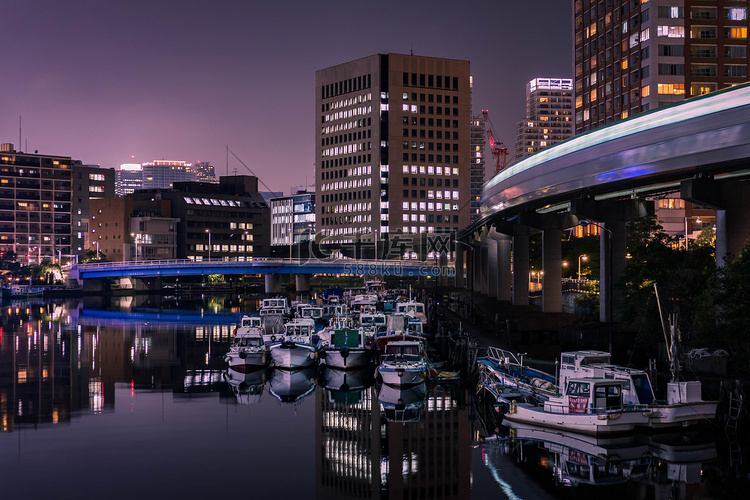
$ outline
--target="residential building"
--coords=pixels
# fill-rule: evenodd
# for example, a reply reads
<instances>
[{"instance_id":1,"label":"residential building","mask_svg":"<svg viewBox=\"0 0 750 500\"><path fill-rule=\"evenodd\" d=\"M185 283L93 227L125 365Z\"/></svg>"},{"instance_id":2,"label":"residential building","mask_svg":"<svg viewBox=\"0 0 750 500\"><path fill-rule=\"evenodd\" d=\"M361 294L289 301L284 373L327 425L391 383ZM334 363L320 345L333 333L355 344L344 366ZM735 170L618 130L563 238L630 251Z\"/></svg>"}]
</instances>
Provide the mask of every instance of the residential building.
<instances>
[{"instance_id":1,"label":"residential building","mask_svg":"<svg viewBox=\"0 0 750 500\"><path fill-rule=\"evenodd\" d=\"M60 255L71 255L71 226L72 222L71 177L72 167L82 163L65 156L30 154L15 151L12 143L0 144L0 252L14 252L22 265L39 264L45 260L56 261Z\"/></svg>"},{"instance_id":2,"label":"residential building","mask_svg":"<svg viewBox=\"0 0 750 500\"><path fill-rule=\"evenodd\" d=\"M567 140L573 136L573 80L558 78L535 78L526 85L526 118L518 124L514 161L519 161L541 150Z\"/></svg>"},{"instance_id":3,"label":"residential building","mask_svg":"<svg viewBox=\"0 0 750 500\"><path fill-rule=\"evenodd\" d=\"M310 245L315 242L316 229L315 218L315 193L309 193L302 188L295 194L289 196L270 199L271 221L271 244L273 253L284 256L295 257L309 256Z\"/></svg>"},{"instance_id":4,"label":"residential building","mask_svg":"<svg viewBox=\"0 0 750 500\"><path fill-rule=\"evenodd\" d=\"M101 168L97 165L72 165L72 254L80 257L90 246L88 228L90 217L90 200L105 198L113 198L115 194L115 170L111 168Z\"/></svg>"},{"instance_id":5,"label":"residential building","mask_svg":"<svg viewBox=\"0 0 750 500\"><path fill-rule=\"evenodd\" d=\"M470 65L468 61L399 54L377 54L316 72L316 221L319 241L326 244L347 244L380 240L384 245L394 239L413 240L421 235L450 233L468 225L470 220L471 155L470 136L471 112L470 81ZM416 259L416 251L407 254Z\"/></svg>"},{"instance_id":6,"label":"residential building","mask_svg":"<svg viewBox=\"0 0 750 500\"><path fill-rule=\"evenodd\" d=\"M746 81L748 64L748 0L574 0L575 133L579 134L631 116Z\"/></svg>"},{"instance_id":7,"label":"residential building","mask_svg":"<svg viewBox=\"0 0 750 500\"><path fill-rule=\"evenodd\" d=\"M135 163L128 163L124 164L121 164L116 170L115 190L116 196L121 197L131 194L136 190L143 188L143 168L141 164Z\"/></svg>"}]
</instances>

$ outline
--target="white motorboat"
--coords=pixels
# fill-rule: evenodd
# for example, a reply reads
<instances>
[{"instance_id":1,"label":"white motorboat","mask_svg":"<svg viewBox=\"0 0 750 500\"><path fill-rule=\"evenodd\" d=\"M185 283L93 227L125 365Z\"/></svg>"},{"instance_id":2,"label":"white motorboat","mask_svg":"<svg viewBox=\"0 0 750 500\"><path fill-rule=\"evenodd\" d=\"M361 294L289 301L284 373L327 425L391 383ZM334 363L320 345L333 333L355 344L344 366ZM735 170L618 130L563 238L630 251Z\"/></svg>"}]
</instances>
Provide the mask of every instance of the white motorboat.
<instances>
[{"instance_id":1,"label":"white motorboat","mask_svg":"<svg viewBox=\"0 0 750 500\"><path fill-rule=\"evenodd\" d=\"M410 314L416 316L424 327L427 323L424 304L413 300L411 300L404 302L397 302L395 312L398 314Z\"/></svg>"},{"instance_id":2,"label":"white motorboat","mask_svg":"<svg viewBox=\"0 0 750 500\"><path fill-rule=\"evenodd\" d=\"M651 412L646 405L629 405L623 403L623 387L626 383L621 380L589 378L568 379L563 394L550 396L546 399L539 398L516 387L509 387L498 380L495 372L480 365L480 381L477 389L494 399L495 411L502 415L504 421L532 424L557 429L599 436L609 434L632 432L636 425L646 425Z\"/></svg>"},{"instance_id":3,"label":"white motorboat","mask_svg":"<svg viewBox=\"0 0 750 500\"><path fill-rule=\"evenodd\" d=\"M423 382L427 376L428 364L423 342L416 340L394 340L385 345L385 350L378 367L378 373L384 384L395 386L405 386L414 385Z\"/></svg>"},{"instance_id":4,"label":"white motorboat","mask_svg":"<svg viewBox=\"0 0 750 500\"><path fill-rule=\"evenodd\" d=\"M308 367L317 363L318 351L321 346L320 338L315 332L315 321L310 318L297 318L285 324L285 331L283 340L271 344L270 349L272 359L275 367L279 368L292 369Z\"/></svg>"},{"instance_id":5,"label":"white motorboat","mask_svg":"<svg viewBox=\"0 0 750 500\"><path fill-rule=\"evenodd\" d=\"M373 351L372 344L368 345L366 343L365 336L361 329L351 328L344 328L331 331L328 343L323 349L321 357L326 366L333 368L345 370L357 368L371 364L373 357Z\"/></svg>"},{"instance_id":6,"label":"white motorboat","mask_svg":"<svg viewBox=\"0 0 750 500\"><path fill-rule=\"evenodd\" d=\"M285 316L290 316L291 311L287 297L274 297L272 298L267 298L262 300L260 305L259 312L261 315L270 314L281 314Z\"/></svg>"},{"instance_id":7,"label":"white motorboat","mask_svg":"<svg viewBox=\"0 0 750 500\"><path fill-rule=\"evenodd\" d=\"M646 405L652 410L649 419L645 425L649 427L668 427L688 425L707 420L712 420L715 416L718 402L701 400L701 383L697 381L672 381L667 384L666 401L658 401L655 397L648 374L643 370L624 367L610 363L610 354L606 352L582 350L562 353L560 367L560 387L565 387L567 381L573 378L596 378L620 380L624 381L623 390L623 400L625 404Z\"/></svg>"},{"instance_id":8,"label":"white motorboat","mask_svg":"<svg viewBox=\"0 0 750 500\"><path fill-rule=\"evenodd\" d=\"M244 316L239 327L235 330L235 336L229 350L223 358L233 370L243 373L268 365L271 359L269 347L270 345L270 338L264 339L263 330L258 326L252 326L254 317Z\"/></svg>"}]
</instances>

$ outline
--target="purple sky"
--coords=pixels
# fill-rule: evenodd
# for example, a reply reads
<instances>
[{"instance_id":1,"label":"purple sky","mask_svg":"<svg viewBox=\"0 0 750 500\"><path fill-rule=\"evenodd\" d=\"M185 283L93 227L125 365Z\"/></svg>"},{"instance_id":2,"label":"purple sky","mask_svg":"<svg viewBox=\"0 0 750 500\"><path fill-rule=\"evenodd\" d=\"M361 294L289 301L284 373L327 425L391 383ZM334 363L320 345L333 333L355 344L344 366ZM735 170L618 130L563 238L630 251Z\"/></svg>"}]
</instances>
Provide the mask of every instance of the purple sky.
<instances>
[{"instance_id":1,"label":"purple sky","mask_svg":"<svg viewBox=\"0 0 750 500\"><path fill-rule=\"evenodd\" d=\"M288 192L292 186L314 182L314 79L316 70L378 53L406 53L469 60L474 81L474 110L489 109L496 136L513 150L516 125L525 115L525 83L536 77L572 77L572 3L568 0L509 0L319 1L97 0L6 0L3 4L4 73L0 90L0 142L19 143L19 117L23 118L21 150L65 156L106 167L158 159L212 162L221 176L226 174L226 144L272 189ZM248 173L242 165L230 155L229 173Z\"/></svg>"}]
</instances>

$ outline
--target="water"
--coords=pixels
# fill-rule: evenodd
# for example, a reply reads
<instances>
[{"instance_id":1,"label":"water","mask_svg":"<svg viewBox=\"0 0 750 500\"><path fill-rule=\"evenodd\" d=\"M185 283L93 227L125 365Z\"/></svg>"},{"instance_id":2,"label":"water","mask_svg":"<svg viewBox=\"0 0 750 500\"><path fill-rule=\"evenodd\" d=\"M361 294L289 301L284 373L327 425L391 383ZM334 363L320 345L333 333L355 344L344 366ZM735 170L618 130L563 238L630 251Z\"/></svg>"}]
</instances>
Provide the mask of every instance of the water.
<instances>
[{"instance_id":1,"label":"water","mask_svg":"<svg viewBox=\"0 0 750 500\"><path fill-rule=\"evenodd\" d=\"M95 310L78 303L22 304L2 307L0 334L0 473L5 498L212 498L239 495L245 498L519 498L723 498L729 495L742 496L747 486L747 467L732 457L732 443L689 433L628 438L612 443L581 443L559 434L528 441L523 429L495 429L468 387L423 384L402 393L376 385L369 370L348 374L345 381L340 374L320 370L292 373L268 370L245 375L228 372L222 359L241 313L258 305L235 298L159 304L161 308L126 312Z\"/></svg>"}]
</instances>

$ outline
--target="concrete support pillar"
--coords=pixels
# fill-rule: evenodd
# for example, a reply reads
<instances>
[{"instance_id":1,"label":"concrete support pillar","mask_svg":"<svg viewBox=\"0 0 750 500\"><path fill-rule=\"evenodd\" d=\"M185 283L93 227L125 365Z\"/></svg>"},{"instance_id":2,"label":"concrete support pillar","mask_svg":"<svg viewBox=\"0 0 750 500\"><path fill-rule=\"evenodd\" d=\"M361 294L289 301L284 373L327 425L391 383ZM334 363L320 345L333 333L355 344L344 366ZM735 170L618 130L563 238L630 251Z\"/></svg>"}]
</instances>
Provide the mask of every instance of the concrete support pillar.
<instances>
[{"instance_id":1,"label":"concrete support pillar","mask_svg":"<svg viewBox=\"0 0 750 500\"><path fill-rule=\"evenodd\" d=\"M561 245L562 231L558 229L544 229L542 236L542 266L544 274L542 279L543 287L542 304L543 312L562 312L562 288L561 279L562 275L561 266Z\"/></svg>"},{"instance_id":2,"label":"concrete support pillar","mask_svg":"<svg viewBox=\"0 0 750 500\"><path fill-rule=\"evenodd\" d=\"M109 293L111 288L109 280L105 278L94 278L83 280L82 286L84 294L96 294Z\"/></svg>"},{"instance_id":3,"label":"concrete support pillar","mask_svg":"<svg viewBox=\"0 0 750 500\"><path fill-rule=\"evenodd\" d=\"M498 287L497 300L510 302L512 298L511 294L512 286L511 259L512 255L511 248L511 239L507 236L498 241Z\"/></svg>"},{"instance_id":4,"label":"concrete support pillar","mask_svg":"<svg viewBox=\"0 0 750 500\"><path fill-rule=\"evenodd\" d=\"M487 273L486 271L487 279L487 295L491 298L497 298L498 294L499 276L499 257L498 253L499 247L499 241L489 238L487 240Z\"/></svg>"},{"instance_id":5,"label":"concrete support pillar","mask_svg":"<svg viewBox=\"0 0 750 500\"><path fill-rule=\"evenodd\" d=\"M716 239L715 244L716 266L719 267L723 267L726 265L726 261L729 251L729 243L727 225L727 210L716 210L716 234L715 232Z\"/></svg>"},{"instance_id":6,"label":"concrete support pillar","mask_svg":"<svg viewBox=\"0 0 750 500\"><path fill-rule=\"evenodd\" d=\"M298 293L305 292L310 292L310 275L306 274L296 274L295 279L296 290Z\"/></svg>"},{"instance_id":7,"label":"concrete support pillar","mask_svg":"<svg viewBox=\"0 0 750 500\"><path fill-rule=\"evenodd\" d=\"M485 242L480 245L478 249L481 260L481 263L479 271L480 284L481 288L480 287L481 292L485 295L489 295L489 249L488 247L489 243Z\"/></svg>"},{"instance_id":8,"label":"concrete support pillar","mask_svg":"<svg viewBox=\"0 0 750 500\"><path fill-rule=\"evenodd\" d=\"M512 241L513 280L512 301L513 305L518 306L525 306L529 305L529 235L514 235Z\"/></svg>"},{"instance_id":9,"label":"concrete support pillar","mask_svg":"<svg viewBox=\"0 0 750 500\"><path fill-rule=\"evenodd\" d=\"M465 252L462 245L456 245L455 250L455 286L458 288L467 288L466 279L464 273Z\"/></svg>"},{"instance_id":10,"label":"concrete support pillar","mask_svg":"<svg viewBox=\"0 0 750 500\"><path fill-rule=\"evenodd\" d=\"M447 286L449 277L448 274L448 251L441 251L439 258L439 263L440 275L437 279L440 286Z\"/></svg>"},{"instance_id":11,"label":"concrete support pillar","mask_svg":"<svg viewBox=\"0 0 750 500\"><path fill-rule=\"evenodd\" d=\"M271 273L265 275L265 290L266 294L275 294L281 292L281 282L279 274L269 274Z\"/></svg>"},{"instance_id":12,"label":"concrete support pillar","mask_svg":"<svg viewBox=\"0 0 750 500\"><path fill-rule=\"evenodd\" d=\"M162 285L161 278L157 277L149 277L147 278L132 278L133 288L136 293L145 293L149 294L156 293L161 293Z\"/></svg>"},{"instance_id":13,"label":"concrete support pillar","mask_svg":"<svg viewBox=\"0 0 750 500\"><path fill-rule=\"evenodd\" d=\"M470 252L471 272L472 272L470 289L476 293L481 291L481 258L479 249L479 245L474 244Z\"/></svg>"}]
</instances>

